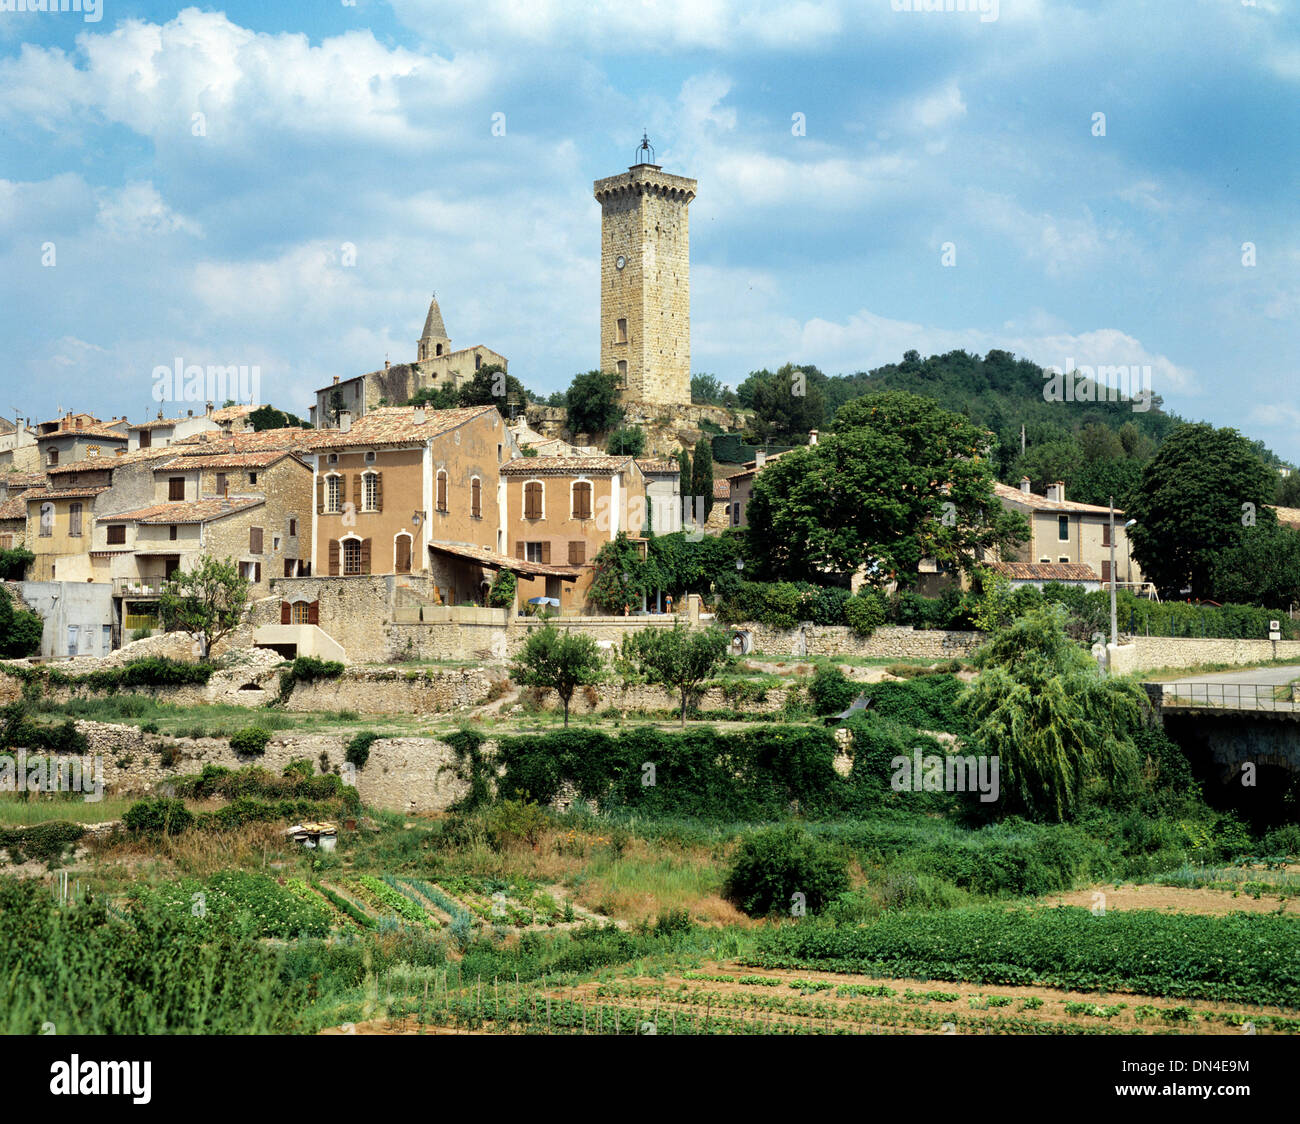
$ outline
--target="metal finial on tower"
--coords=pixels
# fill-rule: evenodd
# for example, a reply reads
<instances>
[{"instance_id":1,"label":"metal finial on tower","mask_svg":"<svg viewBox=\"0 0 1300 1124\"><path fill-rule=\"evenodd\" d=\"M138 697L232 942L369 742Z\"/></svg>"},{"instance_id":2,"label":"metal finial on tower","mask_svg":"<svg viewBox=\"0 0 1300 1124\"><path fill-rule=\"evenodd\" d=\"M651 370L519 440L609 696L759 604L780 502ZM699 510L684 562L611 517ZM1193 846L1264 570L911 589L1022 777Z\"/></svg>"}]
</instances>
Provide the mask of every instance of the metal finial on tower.
<instances>
[{"instance_id":1,"label":"metal finial on tower","mask_svg":"<svg viewBox=\"0 0 1300 1124\"><path fill-rule=\"evenodd\" d=\"M639 147L636 154L636 163L641 164L645 163L654 164L655 152L648 139L648 135L643 128L643 136ZM649 153L649 160L641 159L644 153Z\"/></svg>"}]
</instances>

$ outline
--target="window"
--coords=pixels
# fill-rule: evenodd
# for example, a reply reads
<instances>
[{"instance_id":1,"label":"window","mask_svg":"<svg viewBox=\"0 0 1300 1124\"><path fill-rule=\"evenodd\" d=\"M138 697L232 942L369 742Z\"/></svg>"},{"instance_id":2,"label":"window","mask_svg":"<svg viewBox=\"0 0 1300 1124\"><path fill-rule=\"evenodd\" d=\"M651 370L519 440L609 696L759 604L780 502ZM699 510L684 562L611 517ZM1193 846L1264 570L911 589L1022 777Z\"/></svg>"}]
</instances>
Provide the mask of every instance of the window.
<instances>
[{"instance_id":1,"label":"window","mask_svg":"<svg viewBox=\"0 0 1300 1124\"><path fill-rule=\"evenodd\" d=\"M248 475L248 480L250 485L256 485L258 476L257 472L250 471Z\"/></svg>"},{"instance_id":2,"label":"window","mask_svg":"<svg viewBox=\"0 0 1300 1124\"><path fill-rule=\"evenodd\" d=\"M435 355L438 357L442 356L443 352L443 345L439 342L436 346Z\"/></svg>"},{"instance_id":3,"label":"window","mask_svg":"<svg viewBox=\"0 0 1300 1124\"><path fill-rule=\"evenodd\" d=\"M295 576L296 564L296 560L291 558L284 558L284 577L291 577Z\"/></svg>"},{"instance_id":4,"label":"window","mask_svg":"<svg viewBox=\"0 0 1300 1124\"><path fill-rule=\"evenodd\" d=\"M175 541L178 537L178 525L169 525L169 541Z\"/></svg>"},{"instance_id":5,"label":"window","mask_svg":"<svg viewBox=\"0 0 1300 1124\"><path fill-rule=\"evenodd\" d=\"M327 463L332 465L338 463L338 453L330 453L327 458Z\"/></svg>"},{"instance_id":6,"label":"window","mask_svg":"<svg viewBox=\"0 0 1300 1124\"><path fill-rule=\"evenodd\" d=\"M523 556L526 561L537 563L541 563L544 561L543 554L550 552L543 549L550 544L541 542L527 542L520 545L523 547L524 552Z\"/></svg>"},{"instance_id":7,"label":"window","mask_svg":"<svg viewBox=\"0 0 1300 1124\"><path fill-rule=\"evenodd\" d=\"M398 534L395 540L395 572L403 574L411 572L412 538L409 534Z\"/></svg>"},{"instance_id":8,"label":"window","mask_svg":"<svg viewBox=\"0 0 1300 1124\"><path fill-rule=\"evenodd\" d=\"M572 497L572 518L582 520L591 518L592 512L592 484L587 481L580 481L573 484L571 493Z\"/></svg>"},{"instance_id":9,"label":"window","mask_svg":"<svg viewBox=\"0 0 1300 1124\"><path fill-rule=\"evenodd\" d=\"M474 518L482 518L481 489L481 479L475 476L471 481L471 516Z\"/></svg>"},{"instance_id":10,"label":"window","mask_svg":"<svg viewBox=\"0 0 1300 1124\"><path fill-rule=\"evenodd\" d=\"M325 512L336 513L341 512L342 496L341 476L337 475L331 475L326 478L326 497Z\"/></svg>"},{"instance_id":11,"label":"window","mask_svg":"<svg viewBox=\"0 0 1300 1124\"><path fill-rule=\"evenodd\" d=\"M366 512L376 512L380 510L379 501L379 474L375 472L367 472L362 474L362 510Z\"/></svg>"},{"instance_id":12,"label":"window","mask_svg":"<svg viewBox=\"0 0 1300 1124\"><path fill-rule=\"evenodd\" d=\"M741 505L738 501L730 505L731 523L734 526L739 526L741 519Z\"/></svg>"},{"instance_id":13,"label":"window","mask_svg":"<svg viewBox=\"0 0 1300 1124\"><path fill-rule=\"evenodd\" d=\"M481 369L482 363L482 357L480 353L476 353L475 358L475 370L477 371Z\"/></svg>"},{"instance_id":14,"label":"window","mask_svg":"<svg viewBox=\"0 0 1300 1124\"><path fill-rule=\"evenodd\" d=\"M361 571L361 542L356 539L347 539L342 542L343 554L343 572L344 576L353 575L359 575Z\"/></svg>"},{"instance_id":15,"label":"window","mask_svg":"<svg viewBox=\"0 0 1300 1124\"><path fill-rule=\"evenodd\" d=\"M1058 541L1065 542L1069 541L1069 517L1065 515L1058 516Z\"/></svg>"},{"instance_id":16,"label":"window","mask_svg":"<svg viewBox=\"0 0 1300 1124\"><path fill-rule=\"evenodd\" d=\"M140 433L139 438L139 448L147 448L151 447L151 431L147 429L143 429Z\"/></svg>"},{"instance_id":17,"label":"window","mask_svg":"<svg viewBox=\"0 0 1300 1124\"><path fill-rule=\"evenodd\" d=\"M183 501L185 498L185 481L184 477L173 477L168 480L169 494L169 501Z\"/></svg>"},{"instance_id":18,"label":"window","mask_svg":"<svg viewBox=\"0 0 1300 1124\"><path fill-rule=\"evenodd\" d=\"M1059 563L1069 563L1070 559L1066 556L1059 556Z\"/></svg>"},{"instance_id":19,"label":"window","mask_svg":"<svg viewBox=\"0 0 1300 1124\"><path fill-rule=\"evenodd\" d=\"M97 445L91 445L87 447L86 453L87 457L95 457L99 455L100 451L100 447Z\"/></svg>"},{"instance_id":20,"label":"window","mask_svg":"<svg viewBox=\"0 0 1300 1124\"><path fill-rule=\"evenodd\" d=\"M272 547L273 552L279 552L281 549L281 536L273 534Z\"/></svg>"},{"instance_id":21,"label":"window","mask_svg":"<svg viewBox=\"0 0 1300 1124\"><path fill-rule=\"evenodd\" d=\"M69 509L69 536L80 536L82 532L82 516L83 506L79 503L71 503Z\"/></svg>"},{"instance_id":22,"label":"window","mask_svg":"<svg viewBox=\"0 0 1300 1124\"><path fill-rule=\"evenodd\" d=\"M626 318L618 318L616 322L616 335L615 342L619 344L624 344L628 342L627 326L627 322Z\"/></svg>"},{"instance_id":23,"label":"window","mask_svg":"<svg viewBox=\"0 0 1300 1124\"><path fill-rule=\"evenodd\" d=\"M59 454L57 449L50 449L47 462L49 466L56 466L59 462Z\"/></svg>"},{"instance_id":24,"label":"window","mask_svg":"<svg viewBox=\"0 0 1300 1124\"><path fill-rule=\"evenodd\" d=\"M625 386L626 384L628 369L627 360L618 360L616 365L617 371L619 377L620 385Z\"/></svg>"},{"instance_id":25,"label":"window","mask_svg":"<svg viewBox=\"0 0 1300 1124\"><path fill-rule=\"evenodd\" d=\"M364 457L365 463L370 464L375 463L376 457L376 453L373 451L367 451Z\"/></svg>"},{"instance_id":26,"label":"window","mask_svg":"<svg viewBox=\"0 0 1300 1124\"><path fill-rule=\"evenodd\" d=\"M297 534L297 522L295 518L291 518L289 521L288 533L290 537L295 537Z\"/></svg>"},{"instance_id":27,"label":"window","mask_svg":"<svg viewBox=\"0 0 1300 1124\"><path fill-rule=\"evenodd\" d=\"M497 448L497 455L498 463L500 463L502 459L503 455L503 445L498 443Z\"/></svg>"},{"instance_id":28,"label":"window","mask_svg":"<svg viewBox=\"0 0 1300 1124\"><path fill-rule=\"evenodd\" d=\"M297 601L292 603L291 608L291 623L298 625L309 624L309 603L305 601Z\"/></svg>"},{"instance_id":29,"label":"window","mask_svg":"<svg viewBox=\"0 0 1300 1124\"><path fill-rule=\"evenodd\" d=\"M542 519L543 515L543 484L539 481L529 481L524 486L524 518L532 520Z\"/></svg>"},{"instance_id":30,"label":"window","mask_svg":"<svg viewBox=\"0 0 1300 1124\"><path fill-rule=\"evenodd\" d=\"M67 627L68 643L68 656L74 656L78 654L79 625L70 625Z\"/></svg>"},{"instance_id":31,"label":"window","mask_svg":"<svg viewBox=\"0 0 1300 1124\"><path fill-rule=\"evenodd\" d=\"M110 524L106 530L106 541L108 545L124 545L126 541L126 528L125 524Z\"/></svg>"},{"instance_id":32,"label":"window","mask_svg":"<svg viewBox=\"0 0 1300 1124\"><path fill-rule=\"evenodd\" d=\"M1104 547L1109 547L1112 545L1111 540L1111 525L1109 520L1102 524L1102 540L1101 545Z\"/></svg>"},{"instance_id":33,"label":"window","mask_svg":"<svg viewBox=\"0 0 1300 1124\"><path fill-rule=\"evenodd\" d=\"M250 539L249 552L253 554L263 554L263 529L259 527L250 527Z\"/></svg>"},{"instance_id":34,"label":"window","mask_svg":"<svg viewBox=\"0 0 1300 1124\"><path fill-rule=\"evenodd\" d=\"M216 473L215 491L218 496L225 496L228 492L228 483L226 473Z\"/></svg>"},{"instance_id":35,"label":"window","mask_svg":"<svg viewBox=\"0 0 1300 1124\"><path fill-rule=\"evenodd\" d=\"M1040 564L1050 564L1051 560L1049 557L1041 557L1039 560Z\"/></svg>"},{"instance_id":36,"label":"window","mask_svg":"<svg viewBox=\"0 0 1300 1124\"><path fill-rule=\"evenodd\" d=\"M574 566L585 564L585 550L586 544L584 540L570 540L568 547L568 559L569 565Z\"/></svg>"},{"instance_id":37,"label":"window","mask_svg":"<svg viewBox=\"0 0 1300 1124\"><path fill-rule=\"evenodd\" d=\"M436 479L436 510L443 513L448 512L448 479L446 470L439 470Z\"/></svg>"}]
</instances>

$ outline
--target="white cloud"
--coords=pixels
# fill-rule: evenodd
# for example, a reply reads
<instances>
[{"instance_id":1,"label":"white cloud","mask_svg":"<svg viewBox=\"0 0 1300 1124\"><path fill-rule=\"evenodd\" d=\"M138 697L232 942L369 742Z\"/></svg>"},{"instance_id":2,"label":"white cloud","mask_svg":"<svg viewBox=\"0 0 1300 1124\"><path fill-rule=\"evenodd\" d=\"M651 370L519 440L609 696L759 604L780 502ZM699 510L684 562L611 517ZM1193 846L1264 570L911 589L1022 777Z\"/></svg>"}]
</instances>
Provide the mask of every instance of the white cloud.
<instances>
[{"instance_id":1,"label":"white cloud","mask_svg":"<svg viewBox=\"0 0 1300 1124\"><path fill-rule=\"evenodd\" d=\"M133 182L117 190L101 192L98 205L97 220L106 233L115 238L131 238L162 235L178 232L201 236L199 225L169 208L151 182Z\"/></svg>"}]
</instances>

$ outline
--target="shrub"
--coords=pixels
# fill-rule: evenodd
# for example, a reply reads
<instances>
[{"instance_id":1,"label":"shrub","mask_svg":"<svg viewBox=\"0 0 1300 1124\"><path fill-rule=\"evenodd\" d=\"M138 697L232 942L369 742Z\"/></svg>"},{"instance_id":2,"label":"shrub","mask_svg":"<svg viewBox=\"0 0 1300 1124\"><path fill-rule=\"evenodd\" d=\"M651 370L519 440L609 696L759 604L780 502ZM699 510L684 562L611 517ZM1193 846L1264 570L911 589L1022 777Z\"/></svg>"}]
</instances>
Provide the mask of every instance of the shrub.
<instances>
[{"instance_id":1,"label":"shrub","mask_svg":"<svg viewBox=\"0 0 1300 1124\"><path fill-rule=\"evenodd\" d=\"M808 687L808 692L817 715L828 715L840 712L848 708L859 694L859 688L848 679L839 668L821 664L816 670Z\"/></svg>"},{"instance_id":2,"label":"shrub","mask_svg":"<svg viewBox=\"0 0 1300 1124\"><path fill-rule=\"evenodd\" d=\"M494 849L501 850L524 843L535 847L549 822L546 812L536 802L527 800L520 795L520 799L503 800L489 811L487 817L487 830L489 839Z\"/></svg>"},{"instance_id":3,"label":"shrub","mask_svg":"<svg viewBox=\"0 0 1300 1124\"><path fill-rule=\"evenodd\" d=\"M825 844L806 835L800 827L794 824L759 832L744 838L726 885L726 895L749 916L763 916L791 910L800 901L795 895L802 895L802 903L809 913L818 912L848 888L849 880L844 861Z\"/></svg>"},{"instance_id":4,"label":"shrub","mask_svg":"<svg viewBox=\"0 0 1300 1124\"><path fill-rule=\"evenodd\" d=\"M20 863L31 859L53 863L61 858L66 848L81 838L85 832L83 825L62 821L50 821L23 828L0 826L0 847L8 851L11 862Z\"/></svg>"},{"instance_id":5,"label":"shrub","mask_svg":"<svg viewBox=\"0 0 1300 1124\"><path fill-rule=\"evenodd\" d=\"M229 740L231 749L238 754L245 755L262 755L271 737L270 732L259 726L249 726L232 734Z\"/></svg>"},{"instance_id":6,"label":"shrub","mask_svg":"<svg viewBox=\"0 0 1300 1124\"><path fill-rule=\"evenodd\" d=\"M857 634L865 637L869 636L885 622L885 606L881 597L873 593L865 593L853 596L846 600L843 607L845 621Z\"/></svg>"},{"instance_id":7,"label":"shrub","mask_svg":"<svg viewBox=\"0 0 1300 1124\"><path fill-rule=\"evenodd\" d=\"M364 731L356 734L346 742L344 755L346 761L358 769L363 769L367 762L372 744L381 738L381 734L368 731Z\"/></svg>"},{"instance_id":8,"label":"shrub","mask_svg":"<svg viewBox=\"0 0 1300 1124\"><path fill-rule=\"evenodd\" d=\"M132 805L123 816L124 825L131 831L150 834L177 834L192 826L194 818L180 799L160 797L143 800Z\"/></svg>"},{"instance_id":9,"label":"shrub","mask_svg":"<svg viewBox=\"0 0 1300 1124\"><path fill-rule=\"evenodd\" d=\"M327 661L313 656L299 656L286 668L281 670L279 678L279 693L275 703L282 706L292 694L297 683L336 678L342 675L345 669L344 664L338 661Z\"/></svg>"}]
</instances>

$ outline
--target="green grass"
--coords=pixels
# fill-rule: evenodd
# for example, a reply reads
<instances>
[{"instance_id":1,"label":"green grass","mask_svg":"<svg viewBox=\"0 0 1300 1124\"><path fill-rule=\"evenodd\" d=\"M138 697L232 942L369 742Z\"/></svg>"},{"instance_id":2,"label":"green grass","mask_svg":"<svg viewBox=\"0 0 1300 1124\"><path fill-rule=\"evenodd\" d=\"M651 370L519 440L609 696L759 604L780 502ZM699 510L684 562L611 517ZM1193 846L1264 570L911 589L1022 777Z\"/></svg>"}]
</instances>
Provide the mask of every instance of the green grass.
<instances>
[{"instance_id":1,"label":"green grass","mask_svg":"<svg viewBox=\"0 0 1300 1124\"><path fill-rule=\"evenodd\" d=\"M107 796L96 802L87 802L80 799L34 799L24 802L18 800L15 793L0 794L0 826L29 826L42 823L61 821L77 823L100 823L120 819L131 805L136 802L134 798Z\"/></svg>"}]
</instances>

